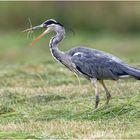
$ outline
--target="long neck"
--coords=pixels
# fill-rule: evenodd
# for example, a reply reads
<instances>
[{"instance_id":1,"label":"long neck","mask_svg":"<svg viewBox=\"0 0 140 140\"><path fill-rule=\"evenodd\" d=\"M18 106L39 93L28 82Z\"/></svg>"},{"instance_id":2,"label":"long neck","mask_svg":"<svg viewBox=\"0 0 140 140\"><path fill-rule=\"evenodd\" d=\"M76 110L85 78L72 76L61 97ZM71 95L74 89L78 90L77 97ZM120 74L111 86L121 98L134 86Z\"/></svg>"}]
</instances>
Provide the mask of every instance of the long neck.
<instances>
[{"instance_id":1,"label":"long neck","mask_svg":"<svg viewBox=\"0 0 140 140\"><path fill-rule=\"evenodd\" d=\"M64 28L60 29L62 30L56 31L56 35L50 40L50 45L49 43L50 49L51 51L53 56L58 60L61 61L62 57L64 53L65 52L63 52L58 49L58 45L62 40L64 38L65 32Z\"/></svg>"}]
</instances>

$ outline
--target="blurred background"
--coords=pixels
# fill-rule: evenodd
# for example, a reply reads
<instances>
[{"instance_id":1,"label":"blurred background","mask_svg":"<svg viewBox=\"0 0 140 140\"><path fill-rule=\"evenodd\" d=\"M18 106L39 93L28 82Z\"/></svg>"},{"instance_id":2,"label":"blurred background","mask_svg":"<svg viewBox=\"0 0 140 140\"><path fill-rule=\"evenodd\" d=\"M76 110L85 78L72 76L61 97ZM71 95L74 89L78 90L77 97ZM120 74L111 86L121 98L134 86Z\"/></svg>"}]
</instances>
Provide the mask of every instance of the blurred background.
<instances>
[{"instance_id":1,"label":"blurred background","mask_svg":"<svg viewBox=\"0 0 140 140\"><path fill-rule=\"evenodd\" d=\"M8 29L6 30L13 29L21 29L27 27L28 17L30 17L34 25L40 23L49 18L53 18L62 22L66 25L71 27L74 28L87 31L110 31L130 33L131 32L135 33L140 31L140 2L64 2L58 1L60 2L47 2L43 1L45 2L0 2L0 25L1 29Z\"/></svg>"},{"instance_id":2,"label":"blurred background","mask_svg":"<svg viewBox=\"0 0 140 140\"><path fill-rule=\"evenodd\" d=\"M63 50L66 50L77 45L83 45L103 50L112 53L117 56L122 58L127 61L132 62L138 62L140 51L139 43L140 31L140 2L76 2L60 2L62 1L54 2L49 2L45 1L41 2L39 1L33 2L24 2L0 2L0 49L1 47L0 56L0 62L9 62L13 63L18 62L20 63L25 62L30 62L51 61L49 50L46 46L48 46L49 40L52 35L47 36L40 40L35 46L39 47L29 47L30 42L32 41L34 37L38 35L41 31L36 32L27 37L27 34L20 31L30 27L29 21L28 19L30 18L33 25L37 25L41 23L50 18L53 18L65 25L67 34L66 39L61 45Z\"/></svg>"}]
</instances>

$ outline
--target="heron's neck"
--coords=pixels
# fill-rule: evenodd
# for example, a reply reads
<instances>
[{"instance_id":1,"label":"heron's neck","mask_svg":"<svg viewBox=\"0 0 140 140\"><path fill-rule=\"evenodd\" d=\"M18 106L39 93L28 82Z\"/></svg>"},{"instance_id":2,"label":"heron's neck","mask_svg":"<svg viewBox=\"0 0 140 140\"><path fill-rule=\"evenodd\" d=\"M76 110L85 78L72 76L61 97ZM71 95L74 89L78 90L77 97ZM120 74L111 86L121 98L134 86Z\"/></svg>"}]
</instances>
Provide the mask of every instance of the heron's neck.
<instances>
[{"instance_id":1,"label":"heron's neck","mask_svg":"<svg viewBox=\"0 0 140 140\"><path fill-rule=\"evenodd\" d=\"M64 29L58 32L56 32L56 34L50 41L50 45L49 43L50 49L51 51L53 56L58 60L61 61L62 55L65 53L63 52L58 49L58 45L63 39L65 34L65 30Z\"/></svg>"}]
</instances>

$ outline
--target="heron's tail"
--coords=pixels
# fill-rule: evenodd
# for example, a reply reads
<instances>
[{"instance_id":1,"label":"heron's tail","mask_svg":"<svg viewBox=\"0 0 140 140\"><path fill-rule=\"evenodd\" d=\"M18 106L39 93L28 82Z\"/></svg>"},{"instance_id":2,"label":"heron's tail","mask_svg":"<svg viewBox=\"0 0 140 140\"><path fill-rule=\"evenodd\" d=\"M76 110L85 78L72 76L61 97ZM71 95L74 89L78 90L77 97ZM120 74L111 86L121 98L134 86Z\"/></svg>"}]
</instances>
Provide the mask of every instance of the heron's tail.
<instances>
[{"instance_id":1,"label":"heron's tail","mask_svg":"<svg viewBox=\"0 0 140 140\"><path fill-rule=\"evenodd\" d=\"M138 80L140 80L140 69L135 68L127 65L125 68L126 68L125 72L129 75L137 79Z\"/></svg>"}]
</instances>

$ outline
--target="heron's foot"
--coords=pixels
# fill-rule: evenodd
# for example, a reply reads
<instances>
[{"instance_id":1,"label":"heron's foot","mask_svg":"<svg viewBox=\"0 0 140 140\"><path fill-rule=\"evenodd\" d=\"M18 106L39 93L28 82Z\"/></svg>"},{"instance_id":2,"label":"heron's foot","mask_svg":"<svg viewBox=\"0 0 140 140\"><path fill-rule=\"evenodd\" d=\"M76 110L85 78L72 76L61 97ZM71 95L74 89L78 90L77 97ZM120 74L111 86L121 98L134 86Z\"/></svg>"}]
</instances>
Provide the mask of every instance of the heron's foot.
<instances>
[{"instance_id":1,"label":"heron's foot","mask_svg":"<svg viewBox=\"0 0 140 140\"><path fill-rule=\"evenodd\" d=\"M95 106L95 110L98 106L99 102L99 97L100 96L96 95L96 99Z\"/></svg>"},{"instance_id":2,"label":"heron's foot","mask_svg":"<svg viewBox=\"0 0 140 140\"><path fill-rule=\"evenodd\" d=\"M109 103L109 99L110 101L111 96L109 92L107 92L106 96L107 94L106 99L106 105L110 104Z\"/></svg>"}]
</instances>

